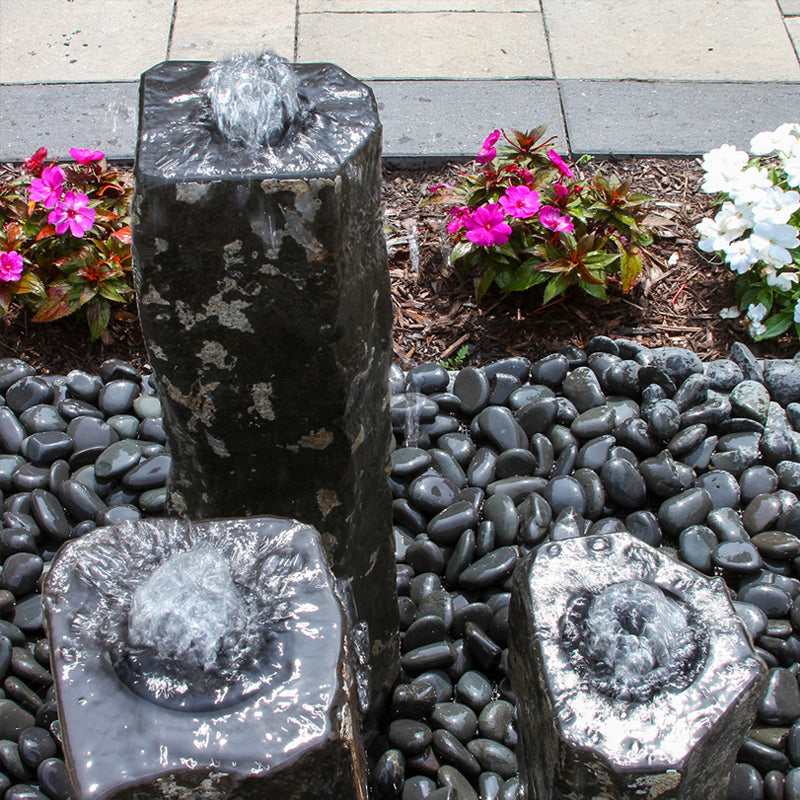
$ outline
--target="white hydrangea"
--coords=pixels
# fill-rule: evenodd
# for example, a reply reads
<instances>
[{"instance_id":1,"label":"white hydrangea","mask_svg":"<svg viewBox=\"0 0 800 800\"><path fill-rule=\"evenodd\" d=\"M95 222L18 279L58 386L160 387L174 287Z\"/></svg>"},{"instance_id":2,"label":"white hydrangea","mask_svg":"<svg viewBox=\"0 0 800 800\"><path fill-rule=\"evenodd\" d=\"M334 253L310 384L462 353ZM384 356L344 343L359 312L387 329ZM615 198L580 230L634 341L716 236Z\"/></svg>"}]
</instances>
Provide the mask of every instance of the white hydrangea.
<instances>
[{"instance_id":1,"label":"white hydrangea","mask_svg":"<svg viewBox=\"0 0 800 800\"><path fill-rule=\"evenodd\" d=\"M768 172L765 168L750 167L734 177L727 192L737 203L747 203L756 204L761 202L766 191L774 186Z\"/></svg>"},{"instance_id":2,"label":"white hydrangea","mask_svg":"<svg viewBox=\"0 0 800 800\"><path fill-rule=\"evenodd\" d=\"M749 237L746 239L742 239L732 242L721 249L725 254L725 260L729 265L732 271L742 274L746 273L759 259L759 255L756 249L752 245Z\"/></svg>"},{"instance_id":3,"label":"white hydrangea","mask_svg":"<svg viewBox=\"0 0 800 800\"><path fill-rule=\"evenodd\" d=\"M706 173L701 189L705 192L711 194L722 192L728 193L733 182L741 173L750 161L747 153L737 150L735 146L729 144L725 144L718 148L714 149L704 155L702 161L702 167Z\"/></svg>"},{"instance_id":4,"label":"white hydrangea","mask_svg":"<svg viewBox=\"0 0 800 800\"><path fill-rule=\"evenodd\" d=\"M796 191L784 191L781 187L771 186L764 193L759 202L752 207L752 217L755 222L762 223L774 223L783 224L788 223L791 217L800 207L800 194Z\"/></svg>"}]
</instances>

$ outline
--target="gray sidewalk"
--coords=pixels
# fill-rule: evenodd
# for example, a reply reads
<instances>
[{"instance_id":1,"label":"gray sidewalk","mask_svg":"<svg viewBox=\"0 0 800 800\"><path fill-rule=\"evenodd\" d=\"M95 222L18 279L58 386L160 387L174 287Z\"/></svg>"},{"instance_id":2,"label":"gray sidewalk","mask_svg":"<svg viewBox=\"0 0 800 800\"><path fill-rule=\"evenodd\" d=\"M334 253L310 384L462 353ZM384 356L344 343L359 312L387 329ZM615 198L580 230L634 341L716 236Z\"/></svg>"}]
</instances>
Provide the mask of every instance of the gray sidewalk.
<instances>
[{"instance_id":1,"label":"gray sidewalk","mask_svg":"<svg viewBox=\"0 0 800 800\"><path fill-rule=\"evenodd\" d=\"M331 61L372 85L381 108L386 158L414 161L472 156L488 132L497 127L529 128L543 122L573 154L697 154L726 140L744 147L754 133L800 117L800 0L539 0L178 0L0 0L0 160L22 160L42 145L61 155L71 146L100 147L113 159L132 159L136 135L138 78L142 71L163 60L214 59L245 50L269 49L300 62Z\"/></svg>"}]
</instances>

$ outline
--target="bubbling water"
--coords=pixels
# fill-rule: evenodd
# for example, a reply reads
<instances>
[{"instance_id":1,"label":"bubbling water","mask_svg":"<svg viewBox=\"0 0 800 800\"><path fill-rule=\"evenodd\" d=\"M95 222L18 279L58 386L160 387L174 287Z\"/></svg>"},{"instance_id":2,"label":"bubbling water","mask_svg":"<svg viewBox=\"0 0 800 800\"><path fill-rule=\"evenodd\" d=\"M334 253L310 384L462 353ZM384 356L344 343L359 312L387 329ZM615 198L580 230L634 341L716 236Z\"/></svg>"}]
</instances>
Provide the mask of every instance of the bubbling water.
<instances>
[{"instance_id":1,"label":"bubbling water","mask_svg":"<svg viewBox=\"0 0 800 800\"><path fill-rule=\"evenodd\" d=\"M616 699L637 702L649 701L660 690L679 691L687 687L695 678L704 660L704 647L701 633L694 628L686 605L676 597L668 595L658 587L639 580L629 580L611 585L594 594L584 593L574 598L562 620L562 639L573 663L596 689Z\"/></svg>"},{"instance_id":2,"label":"bubbling water","mask_svg":"<svg viewBox=\"0 0 800 800\"><path fill-rule=\"evenodd\" d=\"M212 65L201 87L210 106L212 119L221 133L229 142L242 144L249 148L273 147L281 143L299 123L302 117L302 105L298 94L294 67L287 61L272 53L266 52L260 55L239 55Z\"/></svg>"}]
</instances>

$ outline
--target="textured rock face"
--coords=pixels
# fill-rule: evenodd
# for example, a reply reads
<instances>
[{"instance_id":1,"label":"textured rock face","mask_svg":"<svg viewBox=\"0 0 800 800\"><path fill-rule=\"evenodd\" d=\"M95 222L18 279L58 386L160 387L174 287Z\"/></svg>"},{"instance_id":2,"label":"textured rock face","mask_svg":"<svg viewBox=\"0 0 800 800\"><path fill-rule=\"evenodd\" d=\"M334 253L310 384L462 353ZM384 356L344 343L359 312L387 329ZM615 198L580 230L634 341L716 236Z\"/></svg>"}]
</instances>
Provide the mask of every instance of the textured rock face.
<instances>
[{"instance_id":1,"label":"textured rock face","mask_svg":"<svg viewBox=\"0 0 800 800\"><path fill-rule=\"evenodd\" d=\"M143 76L134 204L133 245L140 317L162 404L172 462L168 487L169 509L191 519L273 513L305 521L319 530L337 576L351 584L358 619L364 621L373 695L391 682L395 673L397 622L391 542L391 497L385 480L390 436L387 383L390 360L391 307L379 208L381 128L371 90L331 65L298 65L297 90L306 109L300 129L277 146L257 149L227 142L209 121L200 86L210 67L206 63L176 62L160 65Z\"/></svg>"},{"instance_id":2,"label":"textured rock face","mask_svg":"<svg viewBox=\"0 0 800 800\"><path fill-rule=\"evenodd\" d=\"M66 758L70 765L74 795L85 800L175 797L210 799L272 797L366 798L363 752L358 732L358 703L348 622L316 530L291 520L259 516L251 519L190 523L174 520L155 520L99 529L66 546L54 561L44 594ZM179 592L184 610L169 606L150 583L154 575L171 596ZM206 559L214 555L215 569L228 577L209 586ZM205 643L202 662L186 657ZM225 626L215 648L208 633ZM155 620L142 619L149 607L159 612ZM175 567L172 579L163 573Z\"/></svg>"},{"instance_id":3,"label":"textured rock face","mask_svg":"<svg viewBox=\"0 0 800 800\"><path fill-rule=\"evenodd\" d=\"M610 800L724 798L735 756L761 698L765 667L754 651L721 580L709 580L624 532L548 543L522 563L515 574L509 622L511 678L517 695L522 754L520 761L521 780L530 797L606 798Z\"/></svg>"}]
</instances>

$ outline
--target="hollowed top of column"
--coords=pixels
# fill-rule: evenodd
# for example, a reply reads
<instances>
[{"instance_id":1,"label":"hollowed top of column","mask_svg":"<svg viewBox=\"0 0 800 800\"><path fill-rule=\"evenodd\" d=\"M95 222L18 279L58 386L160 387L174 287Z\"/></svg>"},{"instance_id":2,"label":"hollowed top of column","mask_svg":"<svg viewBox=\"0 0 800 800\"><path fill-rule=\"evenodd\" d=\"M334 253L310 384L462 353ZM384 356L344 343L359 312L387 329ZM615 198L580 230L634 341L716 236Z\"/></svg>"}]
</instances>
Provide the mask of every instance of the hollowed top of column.
<instances>
[{"instance_id":1,"label":"hollowed top of column","mask_svg":"<svg viewBox=\"0 0 800 800\"><path fill-rule=\"evenodd\" d=\"M381 127L376 102L370 88L333 64L294 64L296 84L302 119L291 133L273 146L253 147L226 138L214 122L210 102L202 85L214 62L167 61L155 66L142 75L140 89L140 122L137 149L137 181L150 187L165 183L245 178L301 179L334 175Z\"/></svg>"}]
</instances>

